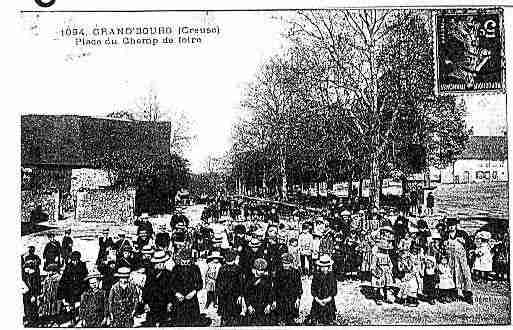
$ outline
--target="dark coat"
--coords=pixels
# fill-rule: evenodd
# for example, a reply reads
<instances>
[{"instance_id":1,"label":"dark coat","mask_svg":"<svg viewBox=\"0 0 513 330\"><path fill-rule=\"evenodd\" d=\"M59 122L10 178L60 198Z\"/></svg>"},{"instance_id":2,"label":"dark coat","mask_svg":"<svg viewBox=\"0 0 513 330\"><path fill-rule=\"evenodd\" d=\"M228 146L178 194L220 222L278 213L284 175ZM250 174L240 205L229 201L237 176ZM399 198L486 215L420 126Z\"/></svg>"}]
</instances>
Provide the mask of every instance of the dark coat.
<instances>
[{"instance_id":1,"label":"dark coat","mask_svg":"<svg viewBox=\"0 0 513 330\"><path fill-rule=\"evenodd\" d=\"M85 262L80 261L75 265L69 262L66 266L63 273L59 284L58 295L59 298L64 299L69 303L74 303L80 301L82 293L84 292L87 287L87 285L84 280L87 275L87 270Z\"/></svg>"},{"instance_id":2,"label":"dark coat","mask_svg":"<svg viewBox=\"0 0 513 330\"><path fill-rule=\"evenodd\" d=\"M85 327L94 328L101 327L103 319L105 318L106 314L107 296L105 291L100 289L96 290L89 289L82 294L80 302L79 314L79 318L85 321Z\"/></svg>"},{"instance_id":3,"label":"dark coat","mask_svg":"<svg viewBox=\"0 0 513 330\"><path fill-rule=\"evenodd\" d=\"M118 282L117 281L117 277L114 276L116 269L115 267L110 267L109 264L103 263L101 263L98 267L98 271L102 274L103 278L102 279L102 289L108 293L112 287L114 283Z\"/></svg>"},{"instance_id":4,"label":"dark coat","mask_svg":"<svg viewBox=\"0 0 513 330\"><path fill-rule=\"evenodd\" d=\"M330 296L334 298L326 306L322 306L313 299L310 316L313 322L318 322L322 324L329 324L335 319L336 307L334 299L337 294L337 284L334 273L332 272L325 274L318 272L313 275L311 287L311 293L313 297L317 297L323 299Z\"/></svg>"},{"instance_id":5,"label":"dark coat","mask_svg":"<svg viewBox=\"0 0 513 330\"><path fill-rule=\"evenodd\" d=\"M171 272L166 269L162 269L164 270L151 272L146 279L145 285L142 291L142 297L143 303L148 305L150 309L147 318L157 321L165 321L168 317L167 304L174 301L174 295L170 287L171 281Z\"/></svg>"},{"instance_id":6,"label":"dark coat","mask_svg":"<svg viewBox=\"0 0 513 330\"><path fill-rule=\"evenodd\" d=\"M265 258L264 249L260 248L255 252L250 248L248 248L248 249L242 252L240 256L239 263L247 279L251 276L253 264L256 259L261 258Z\"/></svg>"},{"instance_id":7,"label":"dark coat","mask_svg":"<svg viewBox=\"0 0 513 330\"><path fill-rule=\"evenodd\" d=\"M44 267L45 271L47 267L50 264L54 263L60 266L61 266L61 257L60 259L61 251L61 247L59 242L57 241L51 241L46 244L46 245L43 252L44 263Z\"/></svg>"},{"instance_id":8,"label":"dark coat","mask_svg":"<svg viewBox=\"0 0 513 330\"><path fill-rule=\"evenodd\" d=\"M218 308L217 313L223 318L237 317L241 311L241 306L236 304L238 297L243 296L244 284L244 275L241 267L235 264L231 265L225 264L220 268L216 282L216 293L218 297Z\"/></svg>"},{"instance_id":9,"label":"dark coat","mask_svg":"<svg viewBox=\"0 0 513 330\"><path fill-rule=\"evenodd\" d=\"M73 246L73 239L69 236L64 236L62 240L61 249L61 254L64 261L67 261L69 258L71 254Z\"/></svg>"},{"instance_id":10,"label":"dark coat","mask_svg":"<svg viewBox=\"0 0 513 330\"><path fill-rule=\"evenodd\" d=\"M203 283L200 270L198 266L194 264L187 266L176 264L171 272L171 284L170 288L174 294L179 293L185 296L194 290L198 291L203 288ZM175 301L173 314L176 326L191 326L197 324L199 320L200 314L199 304L197 296L196 294L192 299L181 302Z\"/></svg>"},{"instance_id":11,"label":"dark coat","mask_svg":"<svg viewBox=\"0 0 513 330\"><path fill-rule=\"evenodd\" d=\"M287 253L289 248L285 245L280 243L274 243L264 242L264 257L268 263L268 270L270 274L274 275L279 268L280 270L282 263L282 254Z\"/></svg>"},{"instance_id":12,"label":"dark coat","mask_svg":"<svg viewBox=\"0 0 513 330\"><path fill-rule=\"evenodd\" d=\"M255 309L255 313L257 317L264 316L264 310L267 305L272 305L274 298L274 293L271 280L268 277L264 276L260 278L257 278L253 275L251 275L246 282L244 294L245 301L247 307L251 306Z\"/></svg>"},{"instance_id":13,"label":"dark coat","mask_svg":"<svg viewBox=\"0 0 513 330\"><path fill-rule=\"evenodd\" d=\"M107 248L110 247L115 247L115 245L111 237L108 237L106 240L104 237L100 237L98 242L99 246L99 250L96 262L97 265L99 265L107 255Z\"/></svg>"},{"instance_id":14,"label":"dark coat","mask_svg":"<svg viewBox=\"0 0 513 330\"><path fill-rule=\"evenodd\" d=\"M286 270L282 268L276 274L274 282L274 290L276 293L277 311L279 318L283 320L299 316L299 312L295 307L295 301L300 298L303 292L300 272L296 269L293 268Z\"/></svg>"}]
</instances>

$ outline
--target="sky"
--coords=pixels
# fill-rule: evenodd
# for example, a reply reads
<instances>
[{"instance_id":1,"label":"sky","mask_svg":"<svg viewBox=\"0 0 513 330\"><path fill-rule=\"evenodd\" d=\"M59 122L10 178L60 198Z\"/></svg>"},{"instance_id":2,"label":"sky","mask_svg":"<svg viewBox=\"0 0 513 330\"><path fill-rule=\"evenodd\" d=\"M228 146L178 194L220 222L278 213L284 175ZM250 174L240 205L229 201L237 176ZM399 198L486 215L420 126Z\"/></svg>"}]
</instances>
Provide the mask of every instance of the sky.
<instances>
[{"instance_id":1,"label":"sky","mask_svg":"<svg viewBox=\"0 0 513 330\"><path fill-rule=\"evenodd\" d=\"M110 112L130 107L151 88L157 92L162 106L175 111L184 111L192 122L192 133L195 137L190 148L183 154L191 161L191 168L195 173L201 170L207 156L219 157L228 150L230 143L231 125L241 113L239 105L245 83L250 81L265 58L280 52L284 42L282 37L283 27L280 21L271 17L271 13L259 12L169 13L136 13L115 15L102 13L86 14L20 14L20 27L24 50L20 55L24 86L29 93L19 101L20 113L71 114L103 116ZM180 47L175 46L109 47L75 47L73 40L60 37L58 30L65 25L88 26L138 25L139 24L168 25L219 25L220 35L207 38L203 44ZM464 96L468 111L467 122L474 130L474 135L500 135L506 124L505 95Z\"/></svg>"}]
</instances>

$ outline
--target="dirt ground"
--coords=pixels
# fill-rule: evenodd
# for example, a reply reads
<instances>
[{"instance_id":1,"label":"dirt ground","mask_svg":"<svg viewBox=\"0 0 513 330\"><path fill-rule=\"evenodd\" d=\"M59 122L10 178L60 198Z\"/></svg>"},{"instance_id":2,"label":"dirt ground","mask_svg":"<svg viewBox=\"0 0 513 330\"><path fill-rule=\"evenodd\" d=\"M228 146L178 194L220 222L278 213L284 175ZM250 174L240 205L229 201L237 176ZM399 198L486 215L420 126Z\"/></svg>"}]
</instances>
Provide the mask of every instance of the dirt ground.
<instances>
[{"instance_id":1,"label":"dirt ground","mask_svg":"<svg viewBox=\"0 0 513 330\"><path fill-rule=\"evenodd\" d=\"M472 306L462 302L430 305L422 301L418 307L407 307L396 304L385 304L378 306L364 295L369 284L356 281L338 282L338 293L335 299L337 308L337 323L341 325L433 325L452 324L456 325L467 324L510 324L510 308L511 292L509 284L497 283L475 284L474 297L475 302ZM109 225L76 223L69 221L63 221L58 224L58 229L49 229L57 234L57 239L61 241L64 228L71 228L75 244L74 249L81 251L88 268L93 266L98 249L97 238L103 228ZM42 251L47 241L46 235L47 231L43 231L36 233L22 236L23 248L20 254L24 252L29 245L35 245L37 255L42 255ZM310 289L311 279L303 277L303 293L298 321L302 324L309 313L312 300ZM203 289L198 295L202 312L212 319L212 326L217 326L220 322L215 310L212 306L207 310L203 309L206 299L206 293ZM195 205L184 210L191 222L198 221L203 207ZM130 235L135 235L135 226L110 226L113 236L122 231ZM152 218L157 230L160 223L169 226L170 217ZM204 274L206 270L206 264L204 260L197 262ZM136 325L140 325L142 319L136 319Z\"/></svg>"}]
</instances>

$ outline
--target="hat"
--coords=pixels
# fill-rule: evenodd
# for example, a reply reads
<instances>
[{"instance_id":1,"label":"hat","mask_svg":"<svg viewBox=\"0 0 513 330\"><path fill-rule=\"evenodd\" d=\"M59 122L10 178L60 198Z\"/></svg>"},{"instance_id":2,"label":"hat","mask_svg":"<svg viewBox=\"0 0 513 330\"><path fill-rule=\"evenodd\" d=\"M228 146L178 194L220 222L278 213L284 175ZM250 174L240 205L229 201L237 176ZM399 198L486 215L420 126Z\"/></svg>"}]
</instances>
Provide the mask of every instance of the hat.
<instances>
[{"instance_id":1,"label":"hat","mask_svg":"<svg viewBox=\"0 0 513 330\"><path fill-rule=\"evenodd\" d=\"M141 253L144 254L152 254L154 253L154 249L150 245L146 245L141 249Z\"/></svg>"},{"instance_id":2,"label":"hat","mask_svg":"<svg viewBox=\"0 0 513 330\"><path fill-rule=\"evenodd\" d=\"M218 221L219 223L223 223L229 220L230 218L227 216L221 216Z\"/></svg>"},{"instance_id":3,"label":"hat","mask_svg":"<svg viewBox=\"0 0 513 330\"><path fill-rule=\"evenodd\" d=\"M224 258L220 253L219 251L213 251L207 258L207 262L209 262L213 259L218 259L220 261L224 260Z\"/></svg>"},{"instance_id":4,"label":"hat","mask_svg":"<svg viewBox=\"0 0 513 330\"><path fill-rule=\"evenodd\" d=\"M143 218L149 218L149 214L147 213L142 213L140 216L141 220Z\"/></svg>"},{"instance_id":5,"label":"hat","mask_svg":"<svg viewBox=\"0 0 513 330\"><path fill-rule=\"evenodd\" d=\"M63 231L66 233L71 233L71 228L67 228Z\"/></svg>"},{"instance_id":6,"label":"hat","mask_svg":"<svg viewBox=\"0 0 513 330\"><path fill-rule=\"evenodd\" d=\"M225 258L226 262L231 262L235 260L237 256L237 253L233 250L230 249L225 252Z\"/></svg>"},{"instance_id":7,"label":"hat","mask_svg":"<svg viewBox=\"0 0 513 330\"><path fill-rule=\"evenodd\" d=\"M168 254L165 253L165 251L159 250L155 252L151 260L152 263L161 263L166 261L170 258Z\"/></svg>"},{"instance_id":8,"label":"hat","mask_svg":"<svg viewBox=\"0 0 513 330\"><path fill-rule=\"evenodd\" d=\"M246 234L246 229L244 225L240 224L237 224L239 225L234 226L234 233L237 234L243 235Z\"/></svg>"},{"instance_id":9,"label":"hat","mask_svg":"<svg viewBox=\"0 0 513 330\"><path fill-rule=\"evenodd\" d=\"M325 254L324 254L316 261L317 265L321 267L325 267L333 265L333 261L329 255Z\"/></svg>"},{"instance_id":10,"label":"hat","mask_svg":"<svg viewBox=\"0 0 513 330\"><path fill-rule=\"evenodd\" d=\"M449 219L448 217L446 221L447 227L453 226L456 226L459 222L459 220L455 217L450 217Z\"/></svg>"},{"instance_id":11,"label":"hat","mask_svg":"<svg viewBox=\"0 0 513 330\"><path fill-rule=\"evenodd\" d=\"M481 231L476 234L476 238L482 239L485 240L490 240L491 238L491 233L487 231Z\"/></svg>"},{"instance_id":12,"label":"hat","mask_svg":"<svg viewBox=\"0 0 513 330\"><path fill-rule=\"evenodd\" d=\"M114 275L116 277L123 278L127 278L129 277L131 272L130 268L126 267L120 267L116 272Z\"/></svg>"},{"instance_id":13,"label":"hat","mask_svg":"<svg viewBox=\"0 0 513 330\"><path fill-rule=\"evenodd\" d=\"M255 247L260 247L261 243L257 238L252 238L248 245L248 246L252 248Z\"/></svg>"},{"instance_id":14,"label":"hat","mask_svg":"<svg viewBox=\"0 0 513 330\"><path fill-rule=\"evenodd\" d=\"M185 233L181 231L180 231L173 233L172 240L175 242L184 242L185 240Z\"/></svg>"},{"instance_id":15,"label":"hat","mask_svg":"<svg viewBox=\"0 0 513 330\"><path fill-rule=\"evenodd\" d=\"M351 214L351 212L347 210L343 210L340 214L342 216L350 216Z\"/></svg>"},{"instance_id":16,"label":"hat","mask_svg":"<svg viewBox=\"0 0 513 330\"><path fill-rule=\"evenodd\" d=\"M78 251L73 251L70 256L71 259L78 259L78 261L81 257L81 253Z\"/></svg>"},{"instance_id":17,"label":"hat","mask_svg":"<svg viewBox=\"0 0 513 330\"><path fill-rule=\"evenodd\" d=\"M60 269L58 265L54 263L47 265L47 267L46 268L48 272L58 272Z\"/></svg>"},{"instance_id":18,"label":"hat","mask_svg":"<svg viewBox=\"0 0 513 330\"><path fill-rule=\"evenodd\" d=\"M84 279L84 281L88 281L90 279L95 278L99 278L103 277L101 273L99 271L95 270L94 270L88 274Z\"/></svg>"},{"instance_id":19,"label":"hat","mask_svg":"<svg viewBox=\"0 0 513 330\"><path fill-rule=\"evenodd\" d=\"M253 267L254 269L261 270L261 271L266 270L268 265L266 260L262 258L257 258L254 262Z\"/></svg>"},{"instance_id":20,"label":"hat","mask_svg":"<svg viewBox=\"0 0 513 330\"><path fill-rule=\"evenodd\" d=\"M294 262L294 258L292 254L288 253L284 253L282 256L282 263L285 264L293 264Z\"/></svg>"},{"instance_id":21,"label":"hat","mask_svg":"<svg viewBox=\"0 0 513 330\"><path fill-rule=\"evenodd\" d=\"M109 228L105 228L101 231L104 233L109 233Z\"/></svg>"}]
</instances>

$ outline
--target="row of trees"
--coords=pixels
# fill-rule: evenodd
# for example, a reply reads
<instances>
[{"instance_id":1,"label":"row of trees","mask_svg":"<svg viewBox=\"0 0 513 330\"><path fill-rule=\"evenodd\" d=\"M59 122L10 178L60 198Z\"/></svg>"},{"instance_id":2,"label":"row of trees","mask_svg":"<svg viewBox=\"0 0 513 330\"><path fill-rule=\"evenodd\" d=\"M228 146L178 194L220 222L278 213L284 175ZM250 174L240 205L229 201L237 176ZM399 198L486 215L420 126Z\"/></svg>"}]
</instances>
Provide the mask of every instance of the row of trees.
<instances>
[{"instance_id":1,"label":"row of trees","mask_svg":"<svg viewBox=\"0 0 513 330\"><path fill-rule=\"evenodd\" d=\"M469 134L464 122L465 104L451 96L438 96L434 94L432 23L431 11L365 9L367 10L339 10L299 11L295 15L281 18L286 26L286 37L289 45L284 53L270 58L261 66L245 90L241 104L243 113L233 128L233 143L230 155L232 180L251 186L279 185L284 199L288 188L292 184L326 181L329 187L334 181L350 181L370 178L370 204L379 207L382 178L393 176L405 180L408 175L425 171L431 166L446 166L462 151Z\"/></svg>"}]
</instances>

